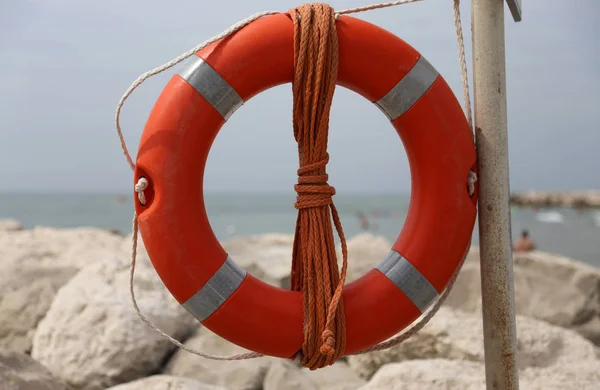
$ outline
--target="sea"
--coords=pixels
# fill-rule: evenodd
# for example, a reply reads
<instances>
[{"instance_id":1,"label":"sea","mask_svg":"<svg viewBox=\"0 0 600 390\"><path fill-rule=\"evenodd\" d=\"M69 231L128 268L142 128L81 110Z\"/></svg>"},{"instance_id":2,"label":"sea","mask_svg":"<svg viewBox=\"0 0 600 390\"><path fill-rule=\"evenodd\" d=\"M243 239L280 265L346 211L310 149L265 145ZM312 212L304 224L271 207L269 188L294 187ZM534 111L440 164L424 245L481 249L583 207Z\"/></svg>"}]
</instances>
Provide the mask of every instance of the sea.
<instances>
[{"instance_id":1,"label":"sea","mask_svg":"<svg viewBox=\"0 0 600 390\"><path fill-rule=\"evenodd\" d=\"M44 226L61 228L82 227L94 227L112 229L126 233L130 232L133 212L133 200L131 195L105 194L20 194L0 194L0 219L16 219L27 227ZM539 250L562 255L600 267L600 210L577 211L570 209L551 209L537 210L513 207L511 211L512 236L515 240L523 229L527 229ZM276 232L293 234L297 212L294 206L295 194L209 194L205 195L205 205L213 229L220 241L234 237ZM334 199L347 237L368 231L373 234L381 235L393 242L402 228L410 200L410 196L394 195L336 195ZM364 229L358 217L359 213L365 214L368 222L368 229ZM473 244L478 245L479 240L477 222L473 235Z\"/></svg>"}]
</instances>

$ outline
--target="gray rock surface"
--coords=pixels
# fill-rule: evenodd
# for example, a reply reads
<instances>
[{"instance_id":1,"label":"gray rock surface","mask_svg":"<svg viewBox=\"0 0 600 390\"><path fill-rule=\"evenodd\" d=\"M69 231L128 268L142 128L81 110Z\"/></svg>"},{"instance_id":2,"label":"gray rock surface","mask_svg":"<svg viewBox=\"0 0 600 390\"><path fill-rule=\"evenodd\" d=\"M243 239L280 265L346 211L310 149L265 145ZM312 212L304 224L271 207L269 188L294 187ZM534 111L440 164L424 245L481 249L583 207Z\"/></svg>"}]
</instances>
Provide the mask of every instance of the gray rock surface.
<instances>
[{"instance_id":1,"label":"gray rock surface","mask_svg":"<svg viewBox=\"0 0 600 390\"><path fill-rule=\"evenodd\" d=\"M528 253L514 253L514 262L515 308L517 313L546 321L557 326L573 329L600 346L600 270L573 259L541 252L530 252ZM477 248L473 248L445 305L468 311L481 313L481 293L479 259L479 252Z\"/></svg>"},{"instance_id":2,"label":"gray rock surface","mask_svg":"<svg viewBox=\"0 0 600 390\"><path fill-rule=\"evenodd\" d=\"M389 363L418 359L444 359L474 361L484 362L482 321L480 316L458 310L442 307L430 322L418 333L403 343L386 350L348 357L349 365L363 377L369 378L382 366ZM538 320L518 315L517 319L518 353L518 363L520 368L557 366L574 361L597 361L596 350L593 344L572 330L560 328Z\"/></svg>"},{"instance_id":3,"label":"gray rock surface","mask_svg":"<svg viewBox=\"0 0 600 390\"><path fill-rule=\"evenodd\" d=\"M30 357L24 354L3 348L0 348L0 389L5 390L68 390L67 386L58 379L53 376L45 367Z\"/></svg>"},{"instance_id":4,"label":"gray rock surface","mask_svg":"<svg viewBox=\"0 0 600 390\"><path fill-rule=\"evenodd\" d=\"M24 225L20 222L12 219L2 219L4 220L0 220L0 234L2 234L2 232L10 232L23 230L25 229Z\"/></svg>"},{"instance_id":5,"label":"gray rock surface","mask_svg":"<svg viewBox=\"0 0 600 390\"><path fill-rule=\"evenodd\" d=\"M268 357L236 361L221 361L206 359L192 354L183 350L178 350L173 355L164 368L163 373L175 376L192 378L204 383L221 386L233 390L261 390L267 372L273 360ZM205 328L199 326L196 333L184 343L189 348L216 355L228 355L249 352L221 338Z\"/></svg>"},{"instance_id":6,"label":"gray rock surface","mask_svg":"<svg viewBox=\"0 0 600 390\"><path fill-rule=\"evenodd\" d=\"M64 286L58 292L43 320L39 323L33 339L32 356L46 366L55 374L77 390L98 390L149 375L159 370L165 358L173 349L172 345L138 318L131 305L128 286L129 274L129 265L122 257L106 259L84 268ZM167 333L178 339L189 337L198 323L180 306L168 292L151 266L148 259L140 258L136 269L135 288L140 309L154 324Z\"/></svg>"},{"instance_id":7,"label":"gray rock surface","mask_svg":"<svg viewBox=\"0 0 600 390\"><path fill-rule=\"evenodd\" d=\"M485 365L481 362L441 359L431 359L429 360L416 360L385 365L376 373L368 384L358 390L486 390ZM596 363L586 362L582 364L575 362L560 367L546 368L528 368L520 371L519 377L520 389L525 390L597 390L600 382L600 366Z\"/></svg>"},{"instance_id":8,"label":"gray rock surface","mask_svg":"<svg viewBox=\"0 0 600 390\"><path fill-rule=\"evenodd\" d=\"M3 269L0 275L0 344L5 345L14 350L28 353L31 349L31 338L39 320L44 316L59 288L70 280L82 266L93 263L108 256L114 256L122 242L123 238L101 229L80 228L76 229L53 229L40 227L31 230L11 229L0 232L0 259Z\"/></svg>"},{"instance_id":9,"label":"gray rock surface","mask_svg":"<svg viewBox=\"0 0 600 390\"><path fill-rule=\"evenodd\" d=\"M164 375L154 375L148 377L108 388L105 390L229 390L224 388L206 384L190 378L186 378Z\"/></svg>"}]
</instances>

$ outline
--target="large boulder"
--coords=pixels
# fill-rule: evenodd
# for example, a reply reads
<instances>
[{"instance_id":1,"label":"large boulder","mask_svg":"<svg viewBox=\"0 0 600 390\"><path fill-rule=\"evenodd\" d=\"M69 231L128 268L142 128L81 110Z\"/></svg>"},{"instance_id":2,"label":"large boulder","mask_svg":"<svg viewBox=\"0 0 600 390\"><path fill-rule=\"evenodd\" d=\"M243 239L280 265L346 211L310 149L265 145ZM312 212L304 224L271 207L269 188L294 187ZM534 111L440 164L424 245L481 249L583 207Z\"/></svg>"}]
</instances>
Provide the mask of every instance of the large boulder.
<instances>
[{"instance_id":1,"label":"large boulder","mask_svg":"<svg viewBox=\"0 0 600 390\"><path fill-rule=\"evenodd\" d=\"M62 280L65 284L67 280L59 278L52 280L48 278L42 278L40 279L34 279L20 288L6 293L0 299L0 342L5 346L19 352L30 353L33 334L39 322L43 317L50 306L55 295L58 289L56 285L59 280Z\"/></svg>"},{"instance_id":2,"label":"large boulder","mask_svg":"<svg viewBox=\"0 0 600 390\"><path fill-rule=\"evenodd\" d=\"M356 390L366 382L361 378L343 361L338 361L334 364L314 371L298 366L295 362L281 360L273 362L265 379L263 390Z\"/></svg>"},{"instance_id":3,"label":"large boulder","mask_svg":"<svg viewBox=\"0 0 600 390\"><path fill-rule=\"evenodd\" d=\"M14 231L0 235L0 257L4 264L20 265L23 270L40 269L40 270L71 267L79 269L90 264L90 255L102 249L112 252L118 251L123 245L123 237L105 229L89 228L80 228L58 229L43 227L35 227L34 229ZM3 277L1 285L8 281Z\"/></svg>"},{"instance_id":4,"label":"large boulder","mask_svg":"<svg viewBox=\"0 0 600 390\"><path fill-rule=\"evenodd\" d=\"M269 371L264 383L264 390L318 390L318 384L303 373L303 371L291 362L283 361L274 362Z\"/></svg>"},{"instance_id":5,"label":"large boulder","mask_svg":"<svg viewBox=\"0 0 600 390\"><path fill-rule=\"evenodd\" d=\"M575 361L562 364L558 366L539 368L532 367L519 371L520 388L524 390L595 390L599 388L600 380L600 361L588 361L583 362Z\"/></svg>"},{"instance_id":6,"label":"large boulder","mask_svg":"<svg viewBox=\"0 0 600 390\"><path fill-rule=\"evenodd\" d=\"M470 390L486 390L485 367L481 362L441 359L431 359L429 360L415 360L399 363L386 364L373 377L367 385L363 386L358 390L447 390L451 389ZM548 368L528 368L520 371L519 375L520 389L525 390L597 390L600 382L600 367L597 362L574 362L563 366Z\"/></svg>"},{"instance_id":7,"label":"large boulder","mask_svg":"<svg viewBox=\"0 0 600 390\"><path fill-rule=\"evenodd\" d=\"M344 361L338 361L333 365L314 371L300 367L297 363L288 360L266 357L237 361L218 361L202 358L179 349L171 358L162 373L179 377L187 377L196 379L203 383L217 385L232 390L291 390L295 389L308 390L354 390L366 383ZM223 339L205 328L200 327L192 338L188 339L185 343L186 347L217 355L229 355L249 352Z\"/></svg>"},{"instance_id":8,"label":"large boulder","mask_svg":"<svg viewBox=\"0 0 600 390\"><path fill-rule=\"evenodd\" d=\"M24 225L20 222L16 220L12 219L2 219L4 220L0 220L0 234L8 232L20 231L25 229Z\"/></svg>"},{"instance_id":9,"label":"large boulder","mask_svg":"<svg viewBox=\"0 0 600 390\"><path fill-rule=\"evenodd\" d=\"M429 360L416 360L399 363L387 364L381 367L368 383L358 390L466 390L485 390L485 370L483 364L478 362L441 359L431 359Z\"/></svg>"},{"instance_id":10,"label":"large boulder","mask_svg":"<svg viewBox=\"0 0 600 390\"><path fill-rule=\"evenodd\" d=\"M366 378L370 377L383 365L407 360L424 359L442 359L462 360L484 362L482 321L479 315L442 307L429 323L419 332L405 342L383 351L372 352L348 357L349 364L357 373ZM597 361L596 349L594 345L574 331L554 326L538 320L522 316L517 316L517 331L518 341L517 348L519 369L559 366L574 361Z\"/></svg>"},{"instance_id":11,"label":"large boulder","mask_svg":"<svg viewBox=\"0 0 600 390\"><path fill-rule=\"evenodd\" d=\"M190 378L183 378L165 375L155 375L140 379L134 381L111 387L105 390L229 390L224 388L206 384Z\"/></svg>"},{"instance_id":12,"label":"large boulder","mask_svg":"<svg viewBox=\"0 0 600 390\"><path fill-rule=\"evenodd\" d=\"M254 276L270 284L280 287L289 288L292 256L294 237L290 235L274 233L257 236L235 238L224 242L223 246L236 262ZM348 258L347 283L354 281L379 264L390 251L392 245L386 238L368 233L362 233L347 239ZM338 264L342 265L342 254L339 244L336 249Z\"/></svg>"},{"instance_id":13,"label":"large boulder","mask_svg":"<svg viewBox=\"0 0 600 390\"><path fill-rule=\"evenodd\" d=\"M263 382L272 361L271 357L262 357L248 360L230 361L222 361L212 360L200 357L183 350L177 350L165 366L163 373L175 376L192 378L204 383L221 386L231 390L262 390ZM194 336L185 342L186 347L215 355L229 355L250 352L223 339L204 327L199 327Z\"/></svg>"},{"instance_id":14,"label":"large boulder","mask_svg":"<svg viewBox=\"0 0 600 390\"><path fill-rule=\"evenodd\" d=\"M0 257L4 271L0 274L0 344L5 345L14 350L27 353L31 350L31 337L40 319L45 315L57 290L69 280L83 266L114 254L122 244L122 237L101 229L84 228L68 229L54 229L39 227L31 230L9 229L0 234Z\"/></svg>"},{"instance_id":15,"label":"large boulder","mask_svg":"<svg viewBox=\"0 0 600 390\"><path fill-rule=\"evenodd\" d=\"M362 233L352 237L347 241L348 257L347 284L361 277L377 265L387 256L391 249L392 243L382 236L376 236L370 233ZM338 262L341 265L342 260L341 249L338 248Z\"/></svg>"},{"instance_id":16,"label":"large boulder","mask_svg":"<svg viewBox=\"0 0 600 390\"><path fill-rule=\"evenodd\" d=\"M562 327L574 329L596 344L600 346L600 270L587 265L581 262L564 257L541 252L530 252L526 253L514 253L513 259L516 313L540 319ZM479 256L478 248L474 248L469 256L445 305L468 311L481 312L481 294Z\"/></svg>"},{"instance_id":17,"label":"large boulder","mask_svg":"<svg viewBox=\"0 0 600 390\"><path fill-rule=\"evenodd\" d=\"M291 235L276 233L253 236L236 238L224 242L223 247L234 260L238 264L249 272L255 277L269 284L279 287L286 288L290 288L290 279L293 244L294 237Z\"/></svg>"},{"instance_id":18,"label":"large boulder","mask_svg":"<svg viewBox=\"0 0 600 390\"><path fill-rule=\"evenodd\" d=\"M75 389L98 390L149 375L156 372L161 368L163 360L171 353L173 346L164 338L141 321L133 309L129 293L129 261L120 256L109 258L84 268L58 291L44 319L39 323L33 339L32 356ZM146 257L140 257L138 261L135 278L135 290L140 309L154 324L167 333L178 339L188 337L197 326L197 322L178 304L165 288Z\"/></svg>"},{"instance_id":19,"label":"large boulder","mask_svg":"<svg viewBox=\"0 0 600 390\"><path fill-rule=\"evenodd\" d=\"M595 286L588 295L584 302L575 313L570 326L572 328L596 344L600 346L600 280L597 280Z\"/></svg>"},{"instance_id":20,"label":"large boulder","mask_svg":"<svg viewBox=\"0 0 600 390\"><path fill-rule=\"evenodd\" d=\"M0 388L3 390L68 390L67 386L58 379L53 376L45 367L30 357L24 354L6 349L0 347Z\"/></svg>"}]
</instances>

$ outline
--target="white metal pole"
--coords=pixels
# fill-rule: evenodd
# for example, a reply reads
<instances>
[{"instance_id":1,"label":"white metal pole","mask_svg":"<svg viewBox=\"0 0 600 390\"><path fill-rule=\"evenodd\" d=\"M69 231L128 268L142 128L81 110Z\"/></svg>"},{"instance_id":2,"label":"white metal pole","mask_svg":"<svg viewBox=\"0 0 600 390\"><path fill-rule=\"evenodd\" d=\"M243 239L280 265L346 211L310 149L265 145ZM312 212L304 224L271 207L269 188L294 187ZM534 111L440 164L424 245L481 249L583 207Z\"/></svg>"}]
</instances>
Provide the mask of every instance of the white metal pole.
<instances>
[{"instance_id":1,"label":"white metal pole","mask_svg":"<svg viewBox=\"0 0 600 390\"><path fill-rule=\"evenodd\" d=\"M474 113L479 172L479 224L484 345L487 390L515 390L519 388L517 361L511 231L509 196L509 181L505 61L504 0L472 0L472 28L474 76Z\"/></svg>"}]
</instances>

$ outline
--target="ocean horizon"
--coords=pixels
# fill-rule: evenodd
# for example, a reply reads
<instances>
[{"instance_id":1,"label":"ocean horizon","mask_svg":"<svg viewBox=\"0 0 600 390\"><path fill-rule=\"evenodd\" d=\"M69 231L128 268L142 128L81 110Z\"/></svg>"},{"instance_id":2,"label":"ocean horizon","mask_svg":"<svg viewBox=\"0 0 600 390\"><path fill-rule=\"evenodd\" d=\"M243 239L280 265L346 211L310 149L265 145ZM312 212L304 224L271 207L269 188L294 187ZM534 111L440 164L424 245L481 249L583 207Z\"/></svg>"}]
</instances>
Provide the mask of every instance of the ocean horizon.
<instances>
[{"instance_id":1,"label":"ocean horizon","mask_svg":"<svg viewBox=\"0 0 600 390\"><path fill-rule=\"evenodd\" d=\"M50 192L46 193L6 192L0 194L0 219L16 219L29 229L38 226L60 228L92 227L116 230L123 233L130 233L133 210L133 194L113 193L68 193ZM521 230L528 229L539 250L566 256L600 268L600 210L579 211L559 208L539 210L511 207L512 237L517 238ZM273 233L293 234L297 212L294 205L296 193L254 193L206 192L205 203L211 225L220 241L235 237ZM341 194L334 197L347 238L365 232L383 236L393 242L402 228L411 196L404 194ZM369 224L368 229L362 228L358 217L359 213L366 215ZM476 221L472 244L479 245L478 227Z\"/></svg>"}]
</instances>

